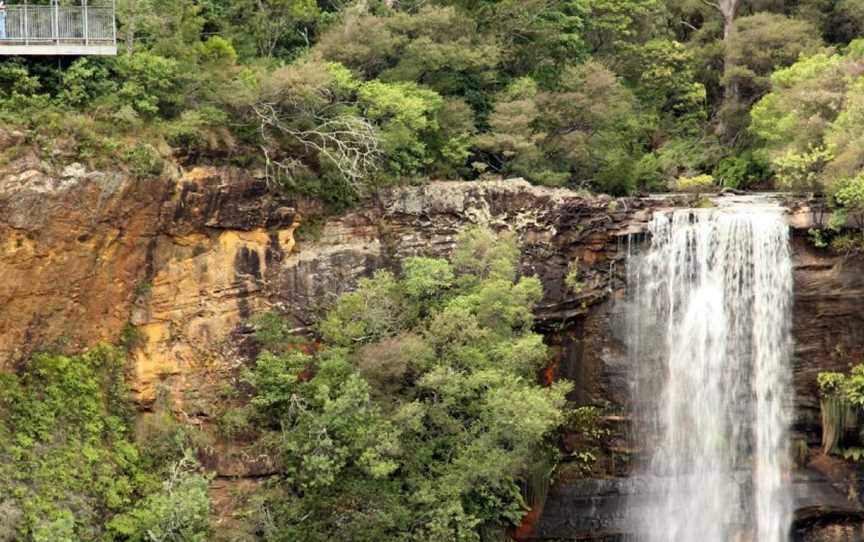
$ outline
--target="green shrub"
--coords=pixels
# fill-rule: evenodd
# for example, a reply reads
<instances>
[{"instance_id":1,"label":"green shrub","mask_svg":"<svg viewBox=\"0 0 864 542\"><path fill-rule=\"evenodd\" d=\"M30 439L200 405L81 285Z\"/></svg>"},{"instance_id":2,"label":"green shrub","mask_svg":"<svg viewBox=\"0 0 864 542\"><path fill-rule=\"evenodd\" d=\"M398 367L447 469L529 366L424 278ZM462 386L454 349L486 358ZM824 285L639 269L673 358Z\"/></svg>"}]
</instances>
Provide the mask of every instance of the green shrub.
<instances>
[{"instance_id":1,"label":"green shrub","mask_svg":"<svg viewBox=\"0 0 864 542\"><path fill-rule=\"evenodd\" d=\"M603 158L602 165L596 174L595 186L599 192L615 196L626 196L632 194L637 187L636 168L637 164L626 150L610 150Z\"/></svg>"},{"instance_id":2,"label":"green shrub","mask_svg":"<svg viewBox=\"0 0 864 542\"><path fill-rule=\"evenodd\" d=\"M109 69L104 62L90 58L84 57L77 60L66 70L62 73L63 81L62 89L57 96L58 102L63 106L85 109L91 108L95 102L111 95L117 90L117 85L111 76Z\"/></svg>"},{"instance_id":3,"label":"green shrub","mask_svg":"<svg viewBox=\"0 0 864 542\"><path fill-rule=\"evenodd\" d=\"M593 406L581 406L570 411L567 426L568 431L572 433L578 441L578 447L570 456L571 469L574 465L582 476L590 475L600 454L603 443L610 434L610 431L602 418L602 410Z\"/></svg>"},{"instance_id":4,"label":"green shrub","mask_svg":"<svg viewBox=\"0 0 864 542\"><path fill-rule=\"evenodd\" d=\"M162 57L148 52L140 52L134 55L118 57L117 72L122 83L116 93L121 105L129 105L143 116L152 118L160 114L170 113L182 103L183 99L179 64L176 60Z\"/></svg>"},{"instance_id":5,"label":"green shrub","mask_svg":"<svg viewBox=\"0 0 864 542\"><path fill-rule=\"evenodd\" d=\"M235 140L224 127L228 120L228 116L226 112L211 106L183 111L178 118L166 123L163 128L164 136L169 144L188 153L198 152L203 153L232 150L235 146Z\"/></svg>"},{"instance_id":6,"label":"green shrub","mask_svg":"<svg viewBox=\"0 0 864 542\"><path fill-rule=\"evenodd\" d=\"M36 95L42 88L41 82L38 77L32 75L28 69L22 62L15 60L0 62L0 97L8 100L17 97L28 97Z\"/></svg>"},{"instance_id":7,"label":"green shrub","mask_svg":"<svg viewBox=\"0 0 864 542\"><path fill-rule=\"evenodd\" d=\"M758 154L751 151L747 151L739 155L727 157L721 160L714 171L713 176L721 182L722 186L735 189L744 189L755 182L767 179L770 175L770 165L760 158Z\"/></svg>"},{"instance_id":8,"label":"green shrub","mask_svg":"<svg viewBox=\"0 0 864 542\"><path fill-rule=\"evenodd\" d=\"M129 168L130 173L140 179L156 177L162 173L165 167L165 162L159 152L152 145L146 144L138 144L133 147L125 151L122 158Z\"/></svg>"},{"instance_id":9,"label":"green shrub","mask_svg":"<svg viewBox=\"0 0 864 542\"><path fill-rule=\"evenodd\" d=\"M131 542L169 541L186 542L204 542L210 539L209 527L210 501L208 495L209 480L198 472L199 466L192 456L187 453L184 458L171 466L168 478L163 483L162 489L149 495L138 503L130 510L113 518L108 525L108 530L113 539Z\"/></svg>"},{"instance_id":10,"label":"green shrub","mask_svg":"<svg viewBox=\"0 0 864 542\"><path fill-rule=\"evenodd\" d=\"M830 148L822 146L816 146L804 152L796 152L790 151L783 155L775 158L773 165L776 172L778 182L781 188L798 193L820 192L823 187L822 173L827 163L831 161L833 154Z\"/></svg>"},{"instance_id":11,"label":"green shrub","mask_svg":"<svg viewBox=\"0 0 864 542\"><path fill-rule=\"evenodd\" d=\"M858 424L864 407L864 364L860 364L853 367L848 375L843 373L833 372L822 372L817 375L817 384L820 391L822 422L822 448L824 453L842 452L843 437L850 422ZM849 455L857 460L857 453Z\"/></svg>"},{"instance_id":12,"label":"green shrub","mask_svg":"<svg viewBox=\"0 0 864 542\"><path fill-rule=\"evenodd\" d=\"M688 177L680 177L675 181L674 186L675 190L679 192L685 192L696 193L710 191L714 190L716 188L714 179L711 175L703 174L698 176Z\"/></svg>"},{"instance_id":13,"label":"green shrub","mask_svg":"<svg viewBox=\"0 0 864 542\"><path fill-rule=\"evenodd\" d=\"M864 246L864 240L859 236L848 234L835 236L831 241L830 246L832 251L838 254L849 254L861 251Z\"/></svg>"},{"instance_id":14,"label":"green shrub","mask_svg":"<svg viewBox=\"0 0 864 542\"><path fill-rule=\"evenodd\" d=\"M52 531L61 538L96 539L101 530L99 519L123 509L131 503L144 473L138 470L139 454L131 440L129 422L131 411L127 396L123 374L124 352L103 346L77 358L42 354L33 357L21 373L0 377L0 492L23 512L18 530L27 539L25 533L34 533L34 539L49 539Z\"/></svg>"},{"instance_id":15,"label":"green shrub","mask_svg":"<svg viewBox=\"0 0 864 542\"><path fill-rule=\"evenodd\" d=\"M118 341L118 345L129 351L134 350L142 345L145 339L144 335L138 327L129 322L127 322L121 331L120 337Z\"/></svg>"},{"instance_id":16,"label":"green shrub","mask_svg":"<svg viewBox=\"0 0 864 542\"><path fill-rule=\"evenodd\" d=\"M649 192L661 192L667 189L666 177L663 173L660 161L656 154L652 153L646 153L635 163L633 174L636 183L638 187Z\"/></svg>"},{"instance_id":17,"label":"green shrub","mask_svg":"<svg viewBox=\"0 0 864 542\"><path fill-rule=\"evenodd\" d=\"M304 338L295 334L287 318L274 312L269 312L256 315L251 322L254 332L255 339L260 343L263 348L275 352L277 352L292 344L301 344L306 342Z\"/></svg>"},{"instance_id":18,"label":"green shrub","mask_svg":"<svg viewBox=\"0 0 864 542\"><path fill-rule=\"evenodd\" d=\"M152 294L153 286L152 282L146 281L139 281L135 286L133 290L133 294L136 298L139 297L146 297Z\"/></svg>"},{"instance_id":19,"label":"green shrub","mask_svg":"<svg viewBox=\"0 0 864 542\"><path fill-rule=\"evenodd\" d=\"M815 228L810 228L808 231L808 240L814 247L818 248L823 249L829 246L829 244L825 237L825 234L823 230Z\"/></svg>"},{"instance_id":20,"label":"green shrub","mask_svg":"<svg viewBox=\"0 0 864 542\"><path fill-rule=\"evenodd\" d=\"M184 441L177 440L173 434L178 426L165 411L138 435L140 446L133 437L133 411L125 381L126 351L102 346L79 356L36 354L18 373L0 375L0 539L27 542L52 541L108 540L120 532L107 526L115 518L138 516L130 511L153 508L160 499L160 476L175 472L168 466L181 457ZM197 522L184 521L189 527L183 533L206 532L206 480L195 482L195 491L187 490L191 483L178 483L170 476L163 488L185 488L162 512L189 516L182 506L192 507L199 512ZM161 439L153 436L172 432L172 445L164 446ZM143 529L138 534L121 540L151 540ZM204 540L202 533L198 538L164 538L168 540ZM149 522L146 529L156 529L156 523ZM173 520L161 524L178 524Z\"/></svg>"},{"instance_id":21,"label":"green shrub","mask_svg":"<svg viewBox=\"0 0 864 542\"><path fill-rule=\"evenodd\" d=\"M824 396L839 396L843 394L845 390L846 376L845 374L834 372L823 372L818 374L817 378L817 382L820 392Z\"/></svg>"},{"instance_id":22,"label":"green shrub","mask_svg":"<svg viewBox=\"0 0 864 542\"><path fill-rule=\"evenodd\" d=\"M565 422L564 405L569 386L560 382L546 388L536 384L536 373L549 356L541 337L533 332L533 306L542 298L542 286L535 277L517 277L518 248L513 237L476 227L460 235L452 262L418 257L406 262L403 278L384 272L363 280L355 292L343 294L322 325L323 342L316 354L263 352L245 378L256 390L251 403L264 424L262 440L271 443L280 460L279 494L265 501L271 521L264 529L272 539L323 542L329 540L375 541L384 540L479 540L481 525L516 525L525 511L520 481L539 487L533 473L538 457L551 458L540 474L546 478L558 454L550 436ZM590 438L598 434L586 426Z\"/></svg>"},{"instance_id":23,"label":"green shrub","mask_svg":"<svg viewBox=\"0 0 864 542\"><path fill-rule=\"evenodd\" d=\"M564 282L567 288L573 293L578 295L585 288L585 284L581 280L581 271L579 265L579 259L577 258L570 263Z\"/></svg>"},{"instance_id":24,"label":"green shrub","mask_svg":"<svg viewBox=\"0 0 864 542\"><path fill-rule=\"evenodd\" d=\"M245 406L225 410L217 420L217 427L221 436L230 440L252 440L258 433L255 423L256 421L254 416L255 412L251 407Z\"/></svg>"}]
</instances>

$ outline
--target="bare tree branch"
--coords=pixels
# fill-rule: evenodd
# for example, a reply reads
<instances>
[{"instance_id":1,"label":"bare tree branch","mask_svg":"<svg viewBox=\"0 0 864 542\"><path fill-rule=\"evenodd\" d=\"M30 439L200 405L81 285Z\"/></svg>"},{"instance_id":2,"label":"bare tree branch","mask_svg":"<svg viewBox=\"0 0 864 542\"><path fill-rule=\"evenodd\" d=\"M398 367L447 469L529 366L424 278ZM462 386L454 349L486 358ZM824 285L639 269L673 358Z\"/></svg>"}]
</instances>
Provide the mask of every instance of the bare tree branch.
<instances>
[{"instance_id":1,"label":"bare tree branch","mask_svg":"<svg viewBox=\"0 0 864 542\"><path fill-rule=\"evenodd\" d=\"M272 181L273 173L282 173L290 179L307 166L301 160L292 157L279 160L273 158L273 149L280 149L280 139L287 138L292 145L302 147L308 154L317 157L319 162L324 161L335 167L342 179L357 192L362 191L363 180L372 174L378 167L381 152L378 135L374 126L367 120L356 116L344 114L328 118L319 111L305 110L304 106L289 99L286 108L271 102L260 102L252 106L258 120L260 133L266 145L262 147L267 165L268 182ZM302 116L314 120L314 127L299 127L293 121Z\"/></svg>"}]
</instances>

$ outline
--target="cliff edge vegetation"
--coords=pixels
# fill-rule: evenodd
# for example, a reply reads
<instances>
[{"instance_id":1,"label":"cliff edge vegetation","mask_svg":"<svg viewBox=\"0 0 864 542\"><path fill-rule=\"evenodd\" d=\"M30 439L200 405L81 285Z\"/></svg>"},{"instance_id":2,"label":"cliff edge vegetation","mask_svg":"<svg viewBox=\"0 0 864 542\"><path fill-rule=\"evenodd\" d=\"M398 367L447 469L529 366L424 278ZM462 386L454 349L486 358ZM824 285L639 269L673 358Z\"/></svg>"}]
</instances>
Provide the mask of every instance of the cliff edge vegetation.
<instances>
[{"instance_id":1,"label":"cliff edge vegetation","mask_svg":"<svg viewBox=\"0 0 864 542\"><path fill-rule=\"evenodd\" d=\"M356 2L295 0L125 0L118 3L122 55L110 59L82 58L72 61L9 59L0 62L0 120L15 133L3 150L3 162L28 151L50 164L84 160L97 168L122 167L143 178L192 164L227 163L252 169L278 187L323 198L339 208L385 184L420 183L429 178L460 179L521 175L534 183L616 194L667 190L680 179L710 174L713 184L742 189L752 185L809 188L818 179L830 180L821 190L857 177L856 146L837 143L854 136L854 105L843 101L844 93L857 83L858 36L864 26L864 17L854 1L737 0L726 2L643 0L434 0L365 0ZM814 125L791 140L782 134L794 128L795 99L820 110L828 132ZM824 104L810 103L806 88L820 96ZM778 148L793 141L795 152Z\"/></svg>"}]
</instances>

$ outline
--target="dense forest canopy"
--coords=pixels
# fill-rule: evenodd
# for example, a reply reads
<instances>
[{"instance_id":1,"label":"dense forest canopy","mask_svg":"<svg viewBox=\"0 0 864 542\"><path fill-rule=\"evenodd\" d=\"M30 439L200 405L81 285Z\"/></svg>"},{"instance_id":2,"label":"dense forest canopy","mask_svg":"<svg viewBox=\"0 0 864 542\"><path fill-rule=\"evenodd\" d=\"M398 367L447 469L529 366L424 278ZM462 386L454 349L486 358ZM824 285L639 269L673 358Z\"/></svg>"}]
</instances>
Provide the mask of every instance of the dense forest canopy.
<instances>
[{"instance_id":1,"label":"dense forest canopy","mask_svg":"<svg viewBox=\"0 0 864 542\"><path fill-rule=\"evenodd\" d=\"M84 58L65 63L14 58L0 63L0 114L6 124L25 127L29 144L39 146L49 158L86 160L101 168L121 165L141 178L161 174L166 163L229 163L263 170L276 187L321 196L337 206L348 204L380 185L421 182L428 178L467 179L522 176L535 183L617 194L673 189L682 177L735 188L757 185L830 192L857 179L861 159L856 156L853 92L858 80L855 39L864 29L864 5L858 0L400 0L327 1L297 0L120 0L118 9L121 56L112 59Z\"/></svg>"}]
</instances>

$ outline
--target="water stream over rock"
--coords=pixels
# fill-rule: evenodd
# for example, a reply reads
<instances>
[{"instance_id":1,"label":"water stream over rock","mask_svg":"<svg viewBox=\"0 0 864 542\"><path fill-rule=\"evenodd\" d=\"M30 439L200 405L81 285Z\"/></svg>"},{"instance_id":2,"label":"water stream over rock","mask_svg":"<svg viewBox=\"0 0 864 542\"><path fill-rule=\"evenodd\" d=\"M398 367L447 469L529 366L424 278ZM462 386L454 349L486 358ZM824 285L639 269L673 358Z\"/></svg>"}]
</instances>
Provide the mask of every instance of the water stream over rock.
<instances>
[{"instance_id":1,"label":"water stream over rock","mask_svg":"<svg viewBox=\"0 0 864 542\"><path fill-rule=\"evenodd\" d=\"M656 214L650 226L651 246L631 255L628 273L631 295L628 326L633 367L638 368L633 386L636 435L645 453L635 476L645 485L631 506L638 540L648 542L720 542L741 541L780 542L788 539L792 507L786 482L789 409L792 395L789 382L790 322L793 280L787 225L780 207L759 199L711 209L681 210Z\"/></svg>"}]
</instances>

